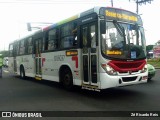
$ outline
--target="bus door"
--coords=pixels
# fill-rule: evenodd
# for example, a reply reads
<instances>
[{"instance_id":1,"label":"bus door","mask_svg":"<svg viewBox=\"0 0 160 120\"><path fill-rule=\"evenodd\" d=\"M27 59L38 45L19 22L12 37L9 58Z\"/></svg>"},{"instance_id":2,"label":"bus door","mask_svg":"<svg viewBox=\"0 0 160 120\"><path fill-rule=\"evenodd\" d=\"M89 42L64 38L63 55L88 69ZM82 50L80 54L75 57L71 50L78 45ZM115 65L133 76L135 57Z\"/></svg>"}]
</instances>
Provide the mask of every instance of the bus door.
<instances>
[{"instance_id":1,"label":"bus door","mask_svg":"<svg viewBox=\"0 0 160 120\"><path fill-rule=\"evenodd\" d=\"M35 39L35 72L36 74L35 79L40 80L42 79L42 70L41 57L41 52L42 40L41 39L37 39L36 41Z\"/></svg>"},{"instance_id":2,"label":"bus door","mask_svg":"<svg viewBox=\"0 0 160 120\"><path fill-rule=\"evenodd\" d=\"M17 64L16 59L17 49L19 48L19 44L13 43L14 44L10 44L9 47L9 55L12 56L12 57L7 60L10 60L9 64L11 64L9 66L13 69L11 70L12 72L17 74ZM12 58L13 56L13 60Z\"/></svg>"},{"instance_id":3,"label":"bus door","mask_svg":"<svg viewBox=\"0 0 160 120\"><path fill-rule=\"evenodd\" d=\"M17 66L16 57L13 57L13 61L14 73L17 73Z\"/></svg>"},{"instance_id":4,"label":"bus door","mask_svg":"<svg viewBox=\"0 0 160 120\"><path fill-rule=\"evenodd\" d=\"M95 86L98 87L97 76L97 50L96 45L97 47L97 41L98 37L97 36L97 32L96 32L97 30L96 23L94 23L90 24L82 25L81 29L81 33L82 49L82 62L83 66L82 64L83 70L83 79L82 86L89 86L94 88Z\"/></svg>"},{"instance_id":5,"label":"bus door","mask_svg":"<svg viewBox=\"0 0 160 120\"><path fill-rule=\"evenodd\" d=\"M17 73L17 63L16 56L17 52L16 54L17 50L18 48L19 50L19 44L17 43L18 44L13 44L13 67L14 73Z\"/></svg>"}]
</instances>

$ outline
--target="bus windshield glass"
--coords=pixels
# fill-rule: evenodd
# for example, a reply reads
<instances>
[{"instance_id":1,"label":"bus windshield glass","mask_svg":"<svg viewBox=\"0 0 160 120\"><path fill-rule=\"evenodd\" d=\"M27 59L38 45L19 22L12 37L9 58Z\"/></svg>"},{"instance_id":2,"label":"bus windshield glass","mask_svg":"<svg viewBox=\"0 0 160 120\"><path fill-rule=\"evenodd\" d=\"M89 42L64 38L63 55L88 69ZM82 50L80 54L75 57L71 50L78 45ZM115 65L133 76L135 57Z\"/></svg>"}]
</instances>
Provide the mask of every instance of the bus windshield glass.
<instances>
[{"instance_id":1,"label":"bus windshield glass","mask_svg":"<svg viewBox=\"0 0 160 120\"><path fill-rule=\"evenodd\" d=\"M102 50L103 54L107 56L108 57L119 59L141 59L145 58L145 40L143 27L141 27L136 24L122 23L115 21L108 21L110 22L106 22L106 34L102 34L101 36L102 40Z\"/></svg>"}]
</instances>

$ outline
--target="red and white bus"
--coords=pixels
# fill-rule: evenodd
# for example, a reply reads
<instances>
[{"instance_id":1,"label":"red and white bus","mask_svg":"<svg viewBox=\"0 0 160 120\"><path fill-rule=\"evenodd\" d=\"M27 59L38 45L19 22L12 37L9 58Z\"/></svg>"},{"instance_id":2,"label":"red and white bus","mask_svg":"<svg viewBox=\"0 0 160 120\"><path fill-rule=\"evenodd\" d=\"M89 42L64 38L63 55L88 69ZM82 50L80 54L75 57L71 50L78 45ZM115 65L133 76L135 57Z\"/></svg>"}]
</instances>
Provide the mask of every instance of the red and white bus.
<instances>
[{"instance_id":1,"label":"red and white bus","mask_svg":"<svg viewBox=\"0 0 160 120\"><path fill-rule=\"evenodd\" d=\"M9 59L9 68L10 72L16 73L22 78L27 77L25 76L33 77L38 80L48 80L62 83L67 89L71 89L73 85L80 86L84 89L95 90L99 90L114 87L130 85L136 84L143 83L147 82L148 71L147 69L146 60L145 37L143 25L140 16L132 12L125 10L116 8L104 7L96 7L89 10L83 12L67 19L47 27L21 39L15 41L9 45L10 56Z\"/></svg>"}]
</instances>

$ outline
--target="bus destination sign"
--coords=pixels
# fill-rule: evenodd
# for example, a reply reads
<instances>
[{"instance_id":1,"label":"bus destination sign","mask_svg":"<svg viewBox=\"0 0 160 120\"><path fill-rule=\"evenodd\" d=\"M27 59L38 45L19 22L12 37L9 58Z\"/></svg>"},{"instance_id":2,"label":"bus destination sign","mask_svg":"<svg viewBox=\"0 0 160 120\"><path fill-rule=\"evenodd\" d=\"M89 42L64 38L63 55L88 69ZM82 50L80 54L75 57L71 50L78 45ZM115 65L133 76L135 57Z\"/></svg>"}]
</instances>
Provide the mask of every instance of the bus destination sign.
<instances>
[{"instance_id":1,"label":"bus destination sign","mask_svg":"<svg viewBox=\"0 0 160 120\"><path fill-rule=\"evenodd\" d=\"M105 15L107 16L107 19L112 20L124 21L129 22L138 22L138 17L136 16L137 15L131 12L119 9L108 9L105 11Z\"/></svg>"}]
</instances>

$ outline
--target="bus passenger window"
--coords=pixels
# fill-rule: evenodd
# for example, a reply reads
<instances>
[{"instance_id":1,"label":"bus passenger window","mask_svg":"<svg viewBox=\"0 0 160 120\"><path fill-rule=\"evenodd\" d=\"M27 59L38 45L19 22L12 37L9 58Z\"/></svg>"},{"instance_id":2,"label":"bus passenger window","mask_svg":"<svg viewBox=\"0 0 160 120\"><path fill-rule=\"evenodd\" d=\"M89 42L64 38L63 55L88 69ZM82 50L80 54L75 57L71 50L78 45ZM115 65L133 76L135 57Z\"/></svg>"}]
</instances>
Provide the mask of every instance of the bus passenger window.
<instances>
[{"instance_id":1,"label":"bus passenger window","mask_svg":"<svg viewBox=\"0 0 160 120\"><path fill-rule=\"evenodd\" d=\"M57 48L58 46L58 30L57 29L53 29L49 31L48 34L48 50L53 50Z\"/></svg>"},{"instance_id":2,"label":"bus passenger window","mask_svg":"<svg viewBox=\"0 0 160 120\"><path fill-rule=\"evenodd\" d=\"M48 50L52 50L55 49L54 43L53 40L50 40L48 43Z\"/></svg>"},{"instance_id":3,"label":"bus passenger window","mask_svg":"<svg viewBox=\"0 0 160 120\"><path fill-rule=\"evenodd\" d=\"M28 49L27 53L30 54L32 53L33 47L32 38L30 38L32 37L28 38L27 42L28 46L27 44Z\"/></svg>"},{"instance_id":4,"label":"bus passenger window","mask_svg":"<svg viewBox=\"0 0 160 120\"><path fill-rule=\"evenodd\" d=\"M20 49L19 54L21 55L25 53L25 48L24 41L23 39L20 43Z\"/></svg>"},{"instance_id":5,"label":"bus passenger window","mask_svg":"<svg viewBox=\"0 0 160 120\"><path fill-rule=\"evenodd\" d=\"M61 48L68 48L73 47L77 45L77 24L75 23L69 23L67 24L62 27L61 28L61 44L60 42Z\"/></svg>"},{"instance_id":6,"label":"bus passenger window","mask_svg":"<svg viewBox=\"0 0 160 120\"><path fill-rule=\"evenodd\" d=\"M65 48L72 47L73 45L74 40L74 36L68 36L70 37L65 37L63 40L62 38L63 42L62 46Z\"/></svg>"},{"instance_id":7,"label":"bus passenger window","mask_svg":"<svg viewBox=\"0 0 160 120\"><path fill-rule=\"evenodd\" d=\"M9 56L12 57L13 55L13 44L10 44L9 49Z\"/></svg>"},{"instance_id":8,"label":"bus passenger window","mask_svg":"<svg viewBox=\"0 0 160 120\"><path fill-rule=\"evenodd\" d=\"M73 41L74 39L73 43L73 46L76 46L77 44L77 28L75 28L72 32L72 33L74 37Z\"/></svg>"},{"instance_id":9,"label":"bus passenger window","mask_svg":"<svg viewBox=\"0 0 160 120\"><path fill-rule=\"evenodd\" d=\"M16 53L14 54L19 55L19 42L17 42L16 45Z\"/></svg>"}]
</instances>

